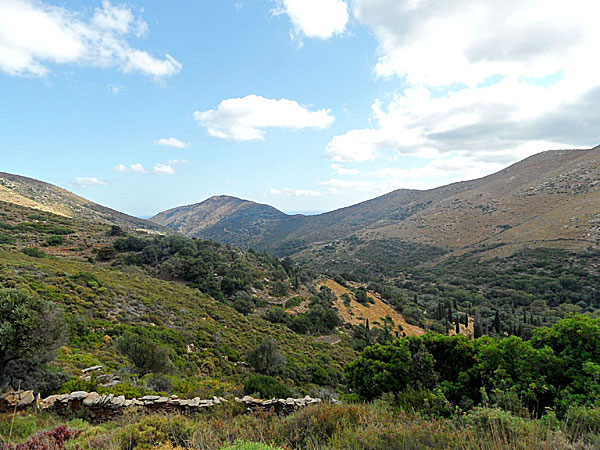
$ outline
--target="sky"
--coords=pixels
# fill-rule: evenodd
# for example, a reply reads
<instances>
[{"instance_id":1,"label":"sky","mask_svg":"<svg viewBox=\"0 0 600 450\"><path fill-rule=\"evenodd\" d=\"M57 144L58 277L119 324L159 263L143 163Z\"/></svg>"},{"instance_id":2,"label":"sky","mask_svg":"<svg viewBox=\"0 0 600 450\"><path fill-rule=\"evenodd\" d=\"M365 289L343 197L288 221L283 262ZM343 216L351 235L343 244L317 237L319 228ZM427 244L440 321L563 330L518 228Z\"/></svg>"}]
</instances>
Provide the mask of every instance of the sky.
<instances>
[{"instance_id":1,"label":"sky","mask_svg":"<svg viewBox=\"0 0 600 450\"><path fill-rule=\"evenodd\" d=\"M211 196L225 194L272 205L283 211L326 211L360 202L400 188L424 189L487 175L542 150L592 147L600 143L600 61L598 57L600 4L595 0L307 0L132 0L128 2L92 0L0 0L0 170L50 182L104 205L142 218L176 206L200 202Z\"/></svg>"}]
</instances>

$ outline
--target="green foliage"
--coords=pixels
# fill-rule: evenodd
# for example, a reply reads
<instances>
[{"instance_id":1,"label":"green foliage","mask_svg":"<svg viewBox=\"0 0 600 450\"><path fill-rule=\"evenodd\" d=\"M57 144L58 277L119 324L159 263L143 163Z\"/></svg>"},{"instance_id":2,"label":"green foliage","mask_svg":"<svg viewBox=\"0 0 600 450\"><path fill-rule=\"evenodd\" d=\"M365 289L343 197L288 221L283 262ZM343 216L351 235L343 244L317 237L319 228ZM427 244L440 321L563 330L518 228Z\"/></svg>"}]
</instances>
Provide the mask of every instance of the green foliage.
<instances>
[{"instance_id":1,"label":"green foliage","mask_svg":"<svg viewBox=\"0 0 600 450\"><path fill-rule=\"evenodd\" d=\"M355 294L355 297L356 301L362 304L368 304L373 301L368 297L366 289L362 287L361 287L359 288L358 288Z\"/></svg>"},{"instance_id":2,"label":"green foliage","mask_svg":"<svg viewBox=\"0 0 600 450\"><path fill-rule=\"evenodd\" d=\"M126 355L133 364L138 372L142 375L149 373L161 374L170 372L173 368L167 349L159 345L145 335L127 331L117 340L117 347L122 354Z\"/></svg>"},{"instance_id":3,"label":"green foliage","mask_svg":"<svg viewBox=\"0 0 600 450\"><path fill-rule=\"evenodd\" d=\"M13 236L6 234L0 233L0 245L7 244L13 244L17 241L16 240Z\"/></svg>"},{"instance_id":4,"label":"green foliage","mask_svg":"<svg viewBox=\"0 0 600 450\"><path fill-rule=\"evenodd\" d=\"M283 297L287 295L289 290L289 286L286 282L282 281L276 281L272 284L271 291L271 295L275 297Z\"/></svg>"},{"instance_id":5,"label":"green foliage","mask_svg":"<svg viewBox=\"0 0 600 450\"><path fill-rule=\"evenodd\" d=\"M555 408L560 415L564 415L569 406L587 406L599 404L600 387L598 383L600 372L600 319L592 319L586 316L575 316L558 322L551 328L539 328L530 342L517 337L497 338L483 337L470 342L461 336L450 337L431 335L397 340L389 344L367 347L359 358L347 366L346 371L350 384L355 391L366 399L372 399L389 392L399 395L409 389L436 389L456 405L466 408L491 400L495 405L519 414L526 410L541 416L547 408ZM481 392L490 393L483 398Z\"/></svg>"},{"instance_id":6,"label":"green foliage","mask_svg":"<svg viewBox=\"0 0 600 450\"><path fill-rule=\"evenodd\" d=\"M46 240L46 244L50 246L55 246L64 244L64 237L59 235L55 235L48 237Z\"/></svg>"},{"instance_id":7,"label":"green foliage","mask_svg":"<svg viewBox=\"0 0 600 450\"><path fill-rule=\"evenodd\" d=\"M254 375L248 379L244 386L244 393L248 395L256 395L260 398L264 399L277 398L285 398L292 397L293 395L292 391L278 380L273 377L265 375Z\"/></svg>"},{"instance_id":8,"label":"green foliage","mask_svg":"<svg viewBox=\"0 0 600 450\"><path fill-rule=\"evenodd\" d=\"M28 256L38 258L42 258L46 257L46 253L45 253L41 250L39 248L31 247L27 247L22 249L22 252Z\"/></svg>"},{"instance_id":9,"label":"green foliage","mask_svg":"<svg viewBox=\"0 0 600 450\"><path fill-rule=\"evenodd\" d=\"M247 315L253 312L255 308L255 306L254 302L248 299L242 298L237 298L234 302L233 306L236 310L242 314Z\"/></svg>"},{"instance_id":10,"label":"green foliage","mask_svg":"<svg viewBox=\"0 0 600 450\"><path fill-rule=\"evenodd\" d=\"M47 363L53 359L56 350L62 342L63 334L63 327L62 320L57 310L49 303L34 295L30 295L22 291L11 289L0 289L0 390L8 385L17 387L20 380L23 388L34 388L47 392L61 383L61 376L47 367Z\"/></svg>"},{"instance_id":11,"label":"green foliage","mask_svg":"<svg viewBox=\"0 0 600 450\"><path fill-rule=\"evenodd\" d=\"M110 236L120 236L124 234L124 232L122 228L120 226L116 225L112 225L107 234Z\"/></svg>"},{"instance_id":12,"label":"green foliage","mask_svg":"<svg viewBox=\"0 0 600 450\"><path fill-rule=\"evenodd\" d=\"M277 374L281 372L286 363L286 360L280 351L276 342L271 338L267 338L262 341L262 343L249 354L248 359L253 368L260 373L268 375Z\"/></svg>"}]
</instances>

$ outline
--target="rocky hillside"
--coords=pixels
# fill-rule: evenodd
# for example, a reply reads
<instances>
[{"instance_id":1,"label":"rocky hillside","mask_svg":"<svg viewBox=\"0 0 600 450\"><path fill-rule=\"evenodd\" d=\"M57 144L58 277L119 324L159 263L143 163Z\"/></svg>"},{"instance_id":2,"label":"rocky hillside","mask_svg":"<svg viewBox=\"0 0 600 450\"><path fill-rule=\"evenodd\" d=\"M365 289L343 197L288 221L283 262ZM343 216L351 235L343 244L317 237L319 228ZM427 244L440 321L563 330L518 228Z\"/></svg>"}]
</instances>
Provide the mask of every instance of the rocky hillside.
<instances>
[{"instance_id":1,"label":"rocky hillside","mask_svg":"<svg viewBox=\"0 0 600 450\"><path fill-rule=\"evenodd\" d=\"M267 206L228 198L227 204L239 205L228 212L219 196L195 206L177 209L177 220L165 220L169 212L159 214L152 220L188 235L214 239L236 245L265 249L275 254L291 254L321 259L356 257L361 253L390 248L406 253L406 245L437 255L446 252L458 253L500 247L508 254L527 246L557 246L563 248L578 249L597 244L600 237L600 147L588 150L570 150L548 151L535 155L492 175L475 180L457 183L429 190L398 190L369 201L316 216L288 216ZM202 215L194 214L195 208L201 208ZM194 227L186 226L192 220Z\"/></svg>"},{"instance_id":2,"label":"rocky hillside","mask_svg":"<svg viewBox=\"0 0 600 450\"><path fill-rule=\"evenodd\" d=\"M266 239L273 225L280 221L287 221L290 217L273 207L228 196L215 196L197 204L178 207L162 212L151 218L150 221L170 228L186 235L216 240L223 243L228 243L247 248Z\"/></svg>"},{"instance_id":3,"label":"rocky hillside","mask_svg":"<svg viewBox=\"0 0 600 450\"><path fill-rule=\"evenodd\" d=\"M92 202L62 188L37 180L17 175L0 172L0 201L55 214L60 216L116 225L129 229L168 232L169 230L154 223L119 212Z\"/></svg>"}]
</instances>

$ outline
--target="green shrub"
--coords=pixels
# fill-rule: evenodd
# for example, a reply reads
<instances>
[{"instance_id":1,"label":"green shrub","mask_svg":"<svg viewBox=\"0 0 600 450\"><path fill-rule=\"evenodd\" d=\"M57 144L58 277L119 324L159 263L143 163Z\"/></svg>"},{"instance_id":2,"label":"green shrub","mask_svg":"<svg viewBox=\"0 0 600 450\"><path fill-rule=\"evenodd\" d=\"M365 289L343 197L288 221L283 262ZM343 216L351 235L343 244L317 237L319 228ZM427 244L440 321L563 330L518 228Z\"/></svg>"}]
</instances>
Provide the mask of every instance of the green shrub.
<instances>
[{"instance_id":1,"label":"green shrub","mask_svg":"<svg viewBox=\"0 0 600 450\"><path fill-rule=\"evenodd\" d=\"M16 240L13 236L1 233L0 234L0 245L5 244L13 244L17 241Z\"/></svg>"},{"instance_id":2,"label":"green shrub","mask_svg":"<svg viewBox=\"0 0 600 450\"><path fill-rule=\"evenodd\" d=\"M27 247L22 249L22 252L28 256L38 258L43 258L47 255L43 251L37 248L31 248Z\"/></svg>"},{"instance_id":3,"label":"green shrub","mask_svg":"<svg viewBox=\"0 0 600 450\"><path fill-rule=\"evenodd\" d=\"M22 381L21 386L26 389L37 389L45 392L60 384L60 374L48 368L47 363L53 360L57 348L61 345L64 335L62 318L58 311L48 302L36 296L31 296L25 292L12 289L0 289L0 391L7 385L17 386L17 380Z\"/></svg>"},{"instance_id":4,"label":"green shrub","mask_svg":"<svg viewBox=\"0 0 600 450\"><path fill-rule=\"evenodd\" d=\"M248 395L258 395L259 398L267 399L274 398L287 398L293 396L292 391L278 380L273 377L265 375L254 375L244 384L244 393Z\"/></svg>"},{"instance_id":5,"label":"green shrub","mask_svg":"<svg viewBox=\"0 0 600 450\"><path fill-rule=\"evenodd\" d=\"M64 244L64 239L62 236L56 235L54 235L47 238L46 243L47 245L52 246L60 245Z\"/></svg>"},{"instance_id":6,"label":"green shrub","mask_svg":"<svg viewBox=\"0 0 600 450\"><path fill-rule=\"evenodd\" d=\"M250 314L254 311L255 307L255 303L250 300L242 298L239 298L234 301L233 307L242 314L246 315Z\"/></svg>"},{"instance_id":7,"label":"green shrub","mask_svg":"<svg viewBox=\"0 0 600 450\"><path fill-rule=\"evenodd\" d=\"M249 358L249 362L254 368L254 369L263 374L270 375L280 373L285 365L286 361L277 344L272 338L266 338L259 346L250 353Z\"/></svg>"},{"instance_id":8,"label":"green shrub","mask_svg":"<svg viewBox=\"0 0 600 450\"><path fill-rule=\"evenodd\" d=\"M587 434L594 434L598 435L600 432L600 408L594 408L575 407L570 408L565 419L565 425L570 436L575 440L583 437Z\"/></svg>"},{"instance_id":9,"label":"green shrub","mask_svg":"<svg viewBox=\"0 0 600 450\"><path fill-rule=\"evenodd\" d=\"M117 340L117 347L121 353L127 356L134 365L137 371L142 375L149 373L156 373L158 374L170 372L173 367L167 349L158 345L148 337L132 332L127 332Z\"/></svg>"}]
</instances>

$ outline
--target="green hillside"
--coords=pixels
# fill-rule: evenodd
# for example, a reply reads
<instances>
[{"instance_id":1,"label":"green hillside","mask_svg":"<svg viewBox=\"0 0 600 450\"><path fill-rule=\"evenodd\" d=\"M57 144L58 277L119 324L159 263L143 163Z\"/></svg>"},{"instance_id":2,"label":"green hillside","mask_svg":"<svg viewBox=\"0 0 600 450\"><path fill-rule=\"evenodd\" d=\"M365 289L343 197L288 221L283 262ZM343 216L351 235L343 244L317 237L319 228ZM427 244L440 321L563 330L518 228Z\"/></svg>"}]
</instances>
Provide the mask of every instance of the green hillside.
<instances>
[{"instance_id":1,"label":"green hillside","mask_svg":"<svg viewBox=\"0 0 600 450\"><path fill-rule=\"evenodd\" d=\"M112 235L116 231L107 225L94 225L39 212L32 218L32 210L4 204L0 253L0 286L5 289L16 289L50 302L60 309L60 320L64 328L63 341L52 364L53 374L47 381L29 377L23 382L51 391L67 380L76 380L87 366L103 365L105 372L119 375L124 382L113 389L130 391L131 396L137 392L164 391L185 395L200 394L241 393L243 384L255 373L248 363L249 355L266 337L274 339L287 363L272 372L299 394L325 386L336 387L344 383L340 363L350 361L355 354L348 344L333 345L318 342L309 335L299 335L284 325L273 324L256 315L250 316L237 312L232 301L217 301L198 289L179 282L161 280L145 267L128 264L126 255L121 261L102 249L113 249L114 243L127 238ZM211 270L228 270L243 263L248 271L248 282L274 275L276 269L258 256L243 253L216 244L204 243L213 261ZM124 337L135 337L164 353L169 362L159 369L160 376L133 369L135 365L121 345ZM64 238L62 244L48 244L56 235ZM143 234L130 239L144 241ZM83 387L72 381L71 387ZM229 298L235 292L227 291Z\"/></svg>"}]
</instances>

